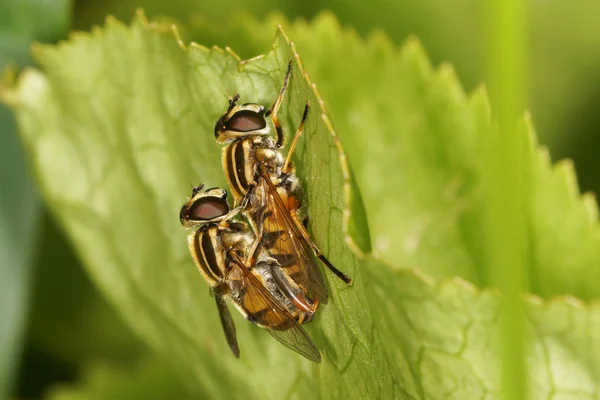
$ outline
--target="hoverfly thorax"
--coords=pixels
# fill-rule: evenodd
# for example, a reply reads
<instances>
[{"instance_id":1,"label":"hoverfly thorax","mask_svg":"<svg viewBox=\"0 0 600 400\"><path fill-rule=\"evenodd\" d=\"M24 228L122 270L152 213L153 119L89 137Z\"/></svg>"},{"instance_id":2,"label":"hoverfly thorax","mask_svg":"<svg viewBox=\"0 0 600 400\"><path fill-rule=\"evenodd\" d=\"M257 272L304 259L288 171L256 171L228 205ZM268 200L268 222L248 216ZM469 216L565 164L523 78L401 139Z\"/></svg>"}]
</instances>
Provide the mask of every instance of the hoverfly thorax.
<instances>
[{"instance_id":1,"label":"hoverfly thorax","mask_svg":"<svg viewBox=\"0 0 600 400\"><path fill-rule=\"evenodd\" d=\"M261 104L249 103L237 106L236 102L239 98L238 94L229 99L229 108L219 119L216 124L214 129L214 133L218 143L224 144L239 138L254 136L267 135L271 132L266 121L266 114L265 109Z\"/></svg>"},{"instance_id":2,"label":"hoverfly thorax","mask_svg":"<svg viewBox=\"0 0 600 400\"><path fill-rule=\"evenodd\" d=\"M212 188L203 191L203 185L192 188L192 197L182 207L180 211L180 221L183 226L187 228L193 227L197 225L219 222L225 218L229 214L230 210L227 200L227 192L221 188Z\"/></svg>"}]
</instances>

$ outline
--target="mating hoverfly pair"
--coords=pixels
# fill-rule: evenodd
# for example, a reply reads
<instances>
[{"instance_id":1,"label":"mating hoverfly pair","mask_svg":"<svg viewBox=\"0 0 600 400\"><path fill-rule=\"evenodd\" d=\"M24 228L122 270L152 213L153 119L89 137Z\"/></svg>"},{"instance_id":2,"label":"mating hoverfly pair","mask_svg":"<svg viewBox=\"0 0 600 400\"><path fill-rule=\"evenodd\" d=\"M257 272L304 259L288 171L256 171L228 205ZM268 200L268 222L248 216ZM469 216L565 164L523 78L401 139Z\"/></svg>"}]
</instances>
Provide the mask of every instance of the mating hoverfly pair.
<instances>
[{"instance_id":1,"label":"mating hoverfly pair","mask_svg":"<svg viewBox=\"0 0 600 400\"><path fill-rule=\"evenodd\" d=\"M227 307L227 300L233 304L247 320L264 328L282 344L314 362L321 362L321 356L315 345L301 325L310 322L319 305L327 302L328 294L322 275L313 257L317 258L337 276L349 285L353 281L329 262L311 239L298 213L302 202L302 190L291 162L291 157L308 115L309 103L305 106L302 118L285 159L279 151L284 144L284 132L277 115L287 88L292 69L290 60L283 84L271 108L267 112L262 105L251 103L238 105L239 94L229 98L228 110L217 121L214 132L218 143L225 144L222 156L223 166L234 201L234 208L229 207L226 190L220 188L204 189L203 185L193 188L192 196L180 210L180 219L185 228L198 228L188 236L189 249L198 268L210 287L215 299L227 341L235 356L240 357L234 323ZM266 120L270 116L277 136L272 138Z\"/></svg>"}]
</instances>

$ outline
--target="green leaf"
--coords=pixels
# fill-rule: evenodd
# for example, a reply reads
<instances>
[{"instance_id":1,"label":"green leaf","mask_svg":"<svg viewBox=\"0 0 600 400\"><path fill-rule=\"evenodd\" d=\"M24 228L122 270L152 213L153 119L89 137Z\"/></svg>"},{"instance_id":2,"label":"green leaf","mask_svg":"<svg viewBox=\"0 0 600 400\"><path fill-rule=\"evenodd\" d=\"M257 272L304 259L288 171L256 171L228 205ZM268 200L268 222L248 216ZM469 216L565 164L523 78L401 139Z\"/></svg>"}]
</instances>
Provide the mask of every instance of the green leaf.
<instances>
[{"instance_id":1,"label":"green leaf","mask_svg":"<svg viewBox=\"0 0 600 400\"><path fill-rule=\"evenodd\" d=\"M1 0L0 5L1 12L0 16L0 47L2 51L0 55L0 66L11 64L25 65L31 63L31 58L29 50L32 41L49 42L54 42L64 35L69 25L71 0L63 0L42 1L38 0Z\"/></svg>"},{"instance_id":2,"label":"green leaf","mask_svg":"<svg viewBox=\"0 0 600 400\"><path fill-rule=\"evenodd\" d=\"M179 399L183 400L191 398L171 370L167 369L158 361L149 359L139 363L135 370L120 370L104 364L95 364L88 367L82 381L74 385L58 385L51 389L46 398L50 400L102 400L125 399L144 399L148 400L157 399Z\"/></svg>"},{"instance_id":3,"label":"green leaf","mask_svg":"<svg viewBox=\"0 0 600 400\"><path fill-rule=\"evenodd\" d=\"M330 111L337 131L346 149L364 199L375 252L393 265L420 269L437 278L460 276L480 286L489 285L489 273L486 269L481 234L485 225L482 192L484 155L490 144L490 134L493 130L487 97L482 87L466 97L450 65L445 64L435 71L426 59L423 49L415 39L408 40L399 51L383 35L374 34L365 42L350 31L340 34L340 27L331 15L325 14L311 24L297 23L292 25L290 32ZM546 149L538 149L529 119L525 118L520 125L525 144L525 216L530 255L528 275L532 293L547 297L568 293L586 299L599 298L600 230L597 222L597 207L591 195L579 196L575 175L568 160L552 168ZM336 71L345 70L345 84L340 82ZM319 36L319 45L315 46L311 35Z\"/></svg>"},{"instance_id":4,"label":"green leaf","mask_svg":"<svg viewBox=\"0 0 600 400\"><path fill-rule=\"evenodd\" d=\"M182 0L167 3L155 0L114 0L99 2L90 2L77 10L76 21L80 28L87 29L94 24L98 24L107 13L129 20L135 7L143 7L152 16L166 14L176 18L182 25L189 26L192 40L236 48L242 57L249 57L263 51L272 38L268 28L249 31L240 26L240 13L248 13L259 20L272 11L280 12L289 18L299 17L312 18L321 10L330 10L346 25L353 26L363 38L375 30L382 30L396 43L402 43L412 35L417 35L435 64L446 61L452 63L466 88L472 89L485 80L486 43L484 7L478 0L455 0L451 2L413 1L376 1L375 6L365 2L343 2L335 0L323 0L317 3L237 1L208 3L196 0ZM600 11L600 4L593 0L581 0L575 8L567 2L553 1L531 2L528 15L530 60L528 91L531 95L529 105L544 144L549 145L553 153L561 157L573 155L576 144L585 139L582 135L594 136L587 126L596 121L593 106L598 96L597 84L589 84L597 79L597 71L600 67L600 53L596 51L600 43L600 32L596 17ZM593 154L581 157L593 158Z\"/></svg>"},{"instance_id":5,"label":"green leaf","mask_svg":"<svg viewBox=\"0 0 600 400\"><path fill-rule=\"evenodd\" d=\"M0 105L0 197L0 322L0 397L5 397L13 384L15 367L22 343L22 336L27 314L34 253L40 210L38 196L31 181L17 133L14 118L4 105ZM68 1L0 0L0 72L9 64L23 65L30 62L29 47L32 40L54 41L58 39L67 29Z\"/></svg>"},{"instance_id":6,"label":"green leaf","mask_svg":"<svg viewBox=\"0 0 600 400\"><path fill-rule=\"evenodd\" d=\"M175 367L196 398L276 398L318 394L323 398L371 398L460 399L497 397L500 388L497 349L498 296L491 291L478 291L458 275L473 282L485 282L479 245L481 152L492 126L484 91L466 97L449 67L433 71L415 39L399 51L379 34L365 42L342 30L329 15L310 25L298 24L291 27L311 76L317 82L331 112L335 133L324 105L299 67L297 55L282 31L278 31L271 53L243 64L230 52L193 45L183 47L176 36L138 18L129 28L109 18L106 28L75 36L60 47L38 47L36 55L45 72L26 70L13 90L3 92L15 110L45 197L59 217L96 282L139 335ZM313 105L304 136L299 144L296 162L305 187L311 233L333 263L356 279L350 289L327 273L332 299L307 329L324 355L324 364L314 365L279 345L260 329L235 316L242 353L240 361L230 355L221 332L214 304L191 261L177 214L191 184L225 185L212 130L214 122L226 107L226 96L239 91L243 101L270 103L278 90L288 59L296 60L282 119L289 133L298 123L306 99ZM567 298L546 302L536 297L528 297L529 328L530 391L535 397L591 398L599 394L597 307ZM554 171L534 147L530 127L524 122L521 129L530 141L527 155L528 211L533 263L547 273L545 291L584 293L588 270L574 272L571 283L559 283L561 268L558 240L592 249L595 234L590 202L581 201L566 177ZM569 222L578 229L566 232L543 228L542 207L562 216L553 223ZM376 250L387 262L363 257L372 242L367 230L372 231ZM452 278L439 284L418 270L400 269L414 266L436 278ZM555 252L540 262L540 246ZM576 256L593 263L592 250ZM336 135L346 144L347 159ZM365 216L355 177L367 210Z\"/></svg>"},{"instance_id":7,"label":"green leaf","mask_svg":"<svg viewBox=\"0 0 600 400\"><path fill-rule=\"evenodd\" d=\"M581 0L574 8L569 3L558 1L538 1L528 2L527 24L530 28L527 40L529 64L528 78L529 108L532 112L543 143L549 145L553 153L562 157L573 154L568 145L582 139L578 136L586 133L585 122L596 121L593 108L588 105L597 102L598 91L597 78L597 72L600 67L600 53L596 51L600 43L600 27L595 18L600 12L600 4L593 0ZM452 63L465 87L470 90L485 80L488 45L486 33L485 3L475 0L456 0L449 2L427 1L377 1L375 6L360 2L341 2L334 0L320 2L321 8L332 10L344 24L352 26L362 35L366 36L374 30L383 30L396 43L401 43L412 35L417 35L435 64L447 61Z\"/></svg>"},{"instance_id":8,"label":"green leaf","mask_svg":"<svg viewBox=\"0 0 600 400\"><path fill-rule=\"evenodd\" d=\"M467 97L459 84L451 65L443 64L437 71L431 67L418 41L410 39L398 50L383 34L377 33L362 41L352 29L343 30L331 13L323 13L310 24L301 21L290 23L275 15L261 22L245 17L237 19L238 25L228 38L245 37L243 31L253 34L259 47L265 39L258 34L275 28L278 22L285 24L326 104L349 157L366 206L375 254L398 267L420 269L436 278L459 276L481 286L489 285L489 273L485 264L481 234L485 221L482 201L483 155L493 129L486 92L480 87ZM597 207L591 194L579 198L575 175L569 160L552 167L546 150L538 148L529 118L525 118L520 127L526 139L526 217L530 259L528 278L532 292L548 298L559 294L571 294L586 299L598 298L600 291L596 283L600 277L600 230L596 222ZM207 29L206 24L196 28L201 32Z\"/></svg>"},{"instance_id":9,"label":"green leaf","mask_svg":"<svg viewBox=\"0 0 600 400\"><path fill-rule=\"evenodd\" d=\"M2 190L0 197L0 318L3 322L0 327L0 396L6 394L13 385L14 371L22 343L22 337L28 309L28 300L32 271L32 254L36 239L36 226L39 216L38 198L28 174L15 130L13 118L3 107L0 111L0 125L2 129L0 136L0 183Z\"/></svg>"},{"instance_id":10,"label":"green leaf","mask_svg":"<svg viewBox=\"0 0 600 400\"><path fill-rule=\"evenodd\" d=\"M36 354L41 353L47 357L74 368L89 362L110 362L120 365L129 365L147 350L125 325L114 308L107 303L104 297L92 283L83 268L76 259L63 233L49 218L45 218L40 234L42 239L38 248L38 264L33 286L30 320L27 333L28 344Z\"/></svg>"},{"instance_id":11,"label":"green leaf","mask_svg":"<svg viewBox=\"0 0 600 400\"><path fill-rule=\"evenodd\" d=\"M370 300L378 307L372 307L375 330L382 338L390 338L386 343L386 358L396 384L395 391L402 398L435 399L464 399L499 398L500 370L498 352L498 329L499 299L495 292L488 290L481 291L459 278L437 283L412 271L392 271L388 266L372 261L367 265L370 279ZM600 393L600 352L598 348L600 341L600 309L597 303L585 304L571 297L559 298L546 302L535 296L526 296L525 303L527 318L527 363L529 371L529 399L596 399Z\"/></svg>"},{"instance_id":12,"label":"green leaf","mask_svg":"<svg viewBox=\"0 0 600 400\"><path fill-rule=\"evenodd\" d=\"M162 33L138 20L131 29L111 20L107 29L92 36L79 35L66 45L37 48L38 59L48 75L32 70L25 72L14 96L24 136L30 150L42 189L88 266L92 276L140 335L174 363L185 368L184 378L218 397L223 384L235 394L263 392L261 380L254 380L250 389L232 383L246 378L257 357L273 371L271 380L282 383L270 395L304 380L299 372L308 368L307 363L275 342L265 332L236 318L244 359L240 362L229 356L219 328L215 307L189 256L177 213L192 183L225 184L220 167L220 147L214 141L211 128L226 104L226 95L238 90L245 99L269 103L283 78L283 69L293 54L280 35L276 51L237 72L238 59L222 51L193 46L184 52L172 35ZM283 110L284 125L297 126L304 101L309 98L314 106L298 154L302 164L304 176L316 176L316 169L332 171L319 180L309 180L307 195L314 236L333 262L355 277L359 288L361 279L356 270L357 261L344 244L342 169L333 137L327 133L319 113L319 102L297 68ZM315 338L334 363L322 372L327 375L347 364L350 358L365 361L382 358L363 346L351 355L352 342L372 343L369 318L350 313L334 304L366 304L363 290L348 290L344 284L333 280L331 305L321 313L321 324L331 327ZM320 158L309 157L321 149ZM336 342L337 347L324 346Z\"/></svg>"}]
</instances>

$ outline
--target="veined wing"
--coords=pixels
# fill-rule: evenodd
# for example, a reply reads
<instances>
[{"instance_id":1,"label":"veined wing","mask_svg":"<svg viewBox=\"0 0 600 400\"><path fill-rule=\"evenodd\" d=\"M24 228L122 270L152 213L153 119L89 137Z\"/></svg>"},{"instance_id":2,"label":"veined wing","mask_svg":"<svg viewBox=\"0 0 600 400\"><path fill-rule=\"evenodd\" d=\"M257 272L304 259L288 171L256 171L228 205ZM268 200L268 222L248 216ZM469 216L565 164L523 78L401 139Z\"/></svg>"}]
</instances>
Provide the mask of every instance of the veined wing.
<instances>
[{"instance_id":1,"label":"veined wing","mask_svg":"<svg viewBox=\"0 0 600 400\"><path fill-rule=\"evenodd\" d=\"M264 202L265 208L262 224L265 234L273 236L263 242L267 248L272 244L270 251L293 281L310 293L314 299L326 304L328 296L322 273L317 265L312 251L297 225L286 205L268 176L262 173L257 186L257 192L265 196Z\"/></svg>"},{"instance_id":2,"label":"veined wing","mask_svg":"<svg viewBox=\"0 0 600 400\"><path fill-rule=\"evenodd\" d=\"M240 358L240 352L236 336L236 329L231 315L225 300L221 293L218 289L215 289L214 292L216 302L219 313L220 320L228 343L232 351L236 358Z\"/></svg>"},{"instance_id":3,"label":"veined wing","mask_svg":"<svg viewBox=\"0 0 600 400\"><path fill-rule=\"evenodd\" d=\"M247 318L252 322L258 323L266 329L269 333L273 337L286 347L295 351L310 360L317 363L321 363L321 355L310 337L294 318L290 312L269 292L263 284L244 264L239 258L233 256L231 266L237 271L236 275L243 281L244 295L242 301L242 305L247 313Z\"/></svg>"}]
</instances>

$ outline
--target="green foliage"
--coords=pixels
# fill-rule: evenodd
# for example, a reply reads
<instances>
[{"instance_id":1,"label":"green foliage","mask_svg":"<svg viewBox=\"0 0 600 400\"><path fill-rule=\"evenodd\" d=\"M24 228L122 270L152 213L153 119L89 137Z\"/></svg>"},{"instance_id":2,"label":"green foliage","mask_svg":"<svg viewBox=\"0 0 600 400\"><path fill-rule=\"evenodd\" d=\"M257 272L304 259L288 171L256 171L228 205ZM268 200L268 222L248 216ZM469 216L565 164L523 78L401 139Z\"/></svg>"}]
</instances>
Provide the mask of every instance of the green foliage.
<instances>
[{"instance_id":1,"label":"green foliage","mask_svg":"<svg viewBox=\"0 0 600 400\"><path fill-rule=\"evenodd\" d=\"M352 26L363 37L374 31L383 31L398 45L412 35L416 35L423 44L435 65L448 60L452 63L465 87L470 90L486 80L485 72L489 37L485 34L488 27L484 13L485 4L477 0L457 0L446 2L428 0L418 1L394 1L376 0L372 3L354 1L322 0L314 3L278 2L271 0L232 0L225 2L215 2L204 0L178 0L167 2L156 0L105 0L101 2L90 0L80 0L75 22L78 28L87 30L94 23L101 23L107 12L128 21L136 7L143 7L153 18L167 15L184 26L191 26L190 30L185 29L185 36L202 43L233 47L244 58L261 53L270 42L272 34L269 30L248 31L240 27L241 13L260 19L275 10L289 17L313 18L321 10L330 10L346 25ZM553 153L561 157L571 156L580 141L589 140L597 147L592 130L587 125L590 120L597 122L593 105L598 99L597 72L600 68L600 53L596 51L600 43L600 30L595 18L600 12L600 3L594 0L580 0L577 8L563 1L536 1L528 3L528 56L530 60L527 85L529 96L527 108L531 110L543 143L549 145ZM593 154L585 154L587 163L593 164ZM591 171L588 181L596 177ZM596 179L595 191L599 187Z\"/></svg>"},{"instance_id":2,"label":"green foliage","mask_svg":"<svg viewBox=\"0 0 600 400\"><path fill-rule=\"evenodd\" d=\"M313 81L317 84L351 163L366 206L375 254L385 259L390 264L405 268L418 268L438 279L460 276L480 286L490 285L490 272L486 267L481 233L485 226L483 196L484 152L489 151L493 129L487 96L482 86L466 97L451 66L444 63L437 71L431 67L420 44L411 38L399 50L383 35L377 33L362 41L351 29L344 30L330 13L325 13L310 24L299 22L285 24ZM597 207L591 194L580 198L572 165L566 160L551 168L547 150L539 149L528 117L518 126L524 141L525 201L527 232L531 257L527 273L532 292L547 298L563 294L571 294L586 299L597 299L600 255L600 232L596 219ZM241 17L230 39L273 30L281 18L273 17L263 22Z\"/></svg>"},{"instance_id":3,"label":"green foliage","mask_svg":"<svg viewBox=\"0 0 600 400\"><path fill-rule=\"evenodd\" d=\"M95 365L88 370L83 381L74 386L61 385L56 387L46 397L51 400L102 400L125 399L138 399L153 400L174 399L183 400L192 398L181 386L173 373L154 359L141 362L134 372L127 372L102 364Z\"/></svg>"},{"instance_id":4,"label":"green foliage","mask_svg":"<svg viewBox=\"0 0 600 400\"><path fill-rule=\"evenodd\" d=\"M133 363L145 350L119 318L115 309L109 306L77 262L63 233L50 221L44 221L40 234L39 259L34 281L34 294L31 305L31 315L27 334L29 343L36 351L61 362L75 369L79 363L84 364L102 361L107 364L112 362L125 368Z\"/></svg>"},{"instance_id":5,"label":"green foliage","mask_svg":"<svg viewBox=\"0 0 600 400\"><path fill-rule=\"evenodd\" d=\"M13 117L4 105L0 105L0 313L0 393L0 397L4 397L12 385L14 378L14 369L22 344L22 334L27 315L32 269L32 262L37 232L36 227L40 213L37 194L31 181L18 138ZM31 40L56 40L65 33L69 2L65 0L44 2L31 0L0 0L0 72L10 63L22 65L30 62L29 48Z\"/></svg>"},{"instance_id":6,"label":"green foliage","mask_svg":"<svg viewBox=\"0 0 600 400\"><path fill-rule=\"evenodd\" d=\"M63 36L68 27L70 14L71 0L63 0L41 1L37 0L1 0L0 5L0 33L2 50L0 54L0 65L4 66L10 63L15 63L22 65L30 63L31 59L29 48L33 40L44 42L54 41Z\"/></svg>"},{"instance_id":7,"label":"green foliage","mask_svg":"<svg viewBox=\"0 0 600 400\"><path fill-rule=\"evenodd\" d=\"M380 34L363 41L351 32L345 32L327 14L311 24L295 23L290 29L313 81L318 83L326 103L321 102L289 41L279 30L271 52L242 65L233 53L194 45L184 47L173 34L138 18L129 28L111 19L105 28L74 36L59 47L37 47L36 56L44 72L28 69L3 97L15 108L21 130L46 200L57 214L94 280L136 332L174 368L195 396L215 398L261 398L298 397L316 392L323 398L389 398L442 399L497 398L500 388L497 344L498 296L492 291L474 289L488 284L481 234L483 223L482 168L493 127L484 90L466 97L449 66L433 71L416 39L397 49ZM191 184L224 185L217 146L211 133L214 122L226 106L226 96L239 91L243 101L272 102L289 58L296 60L282 119L289 133L297 125L306 99L313 105L296 160L305 189L312 234L334 264L355 278L355 286L348 288L327 273L332 299L307 328L324 355L324 363L317 366L286 350L263 331L235 317L243 356L237 361L227 351L214 305L189 256L177 213ZM594 202L577 194L572 171L562 166L552 169L544 152L538 152L529 123L522 121L519 132L527 143L524 159L527 188L524 192L532 290L545 297L566 293L586 299L597 296L593 283L598 235ZM596 304L585 305L569 296L548 301L530 295L526 299L530 393L533 398L596 398L600 393L600 338ZM347 158L336 137L346 146Z\"/></svg>"}]
</instances>

